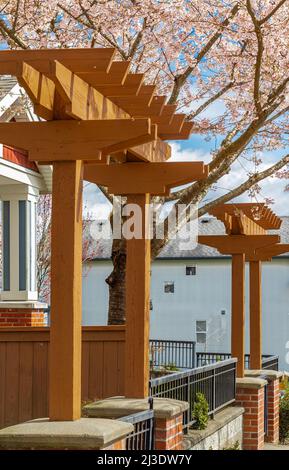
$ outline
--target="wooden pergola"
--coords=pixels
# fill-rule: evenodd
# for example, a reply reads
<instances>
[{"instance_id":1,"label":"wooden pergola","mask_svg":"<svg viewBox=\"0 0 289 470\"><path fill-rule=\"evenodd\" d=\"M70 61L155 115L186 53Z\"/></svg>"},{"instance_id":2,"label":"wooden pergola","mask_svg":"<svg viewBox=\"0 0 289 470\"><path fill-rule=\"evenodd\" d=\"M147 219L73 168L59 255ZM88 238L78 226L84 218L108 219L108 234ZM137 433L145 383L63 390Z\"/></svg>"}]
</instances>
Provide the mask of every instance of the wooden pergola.
<instances>
[{"instance_id":1,"label":"wooden pergola","mask_svg":"<svg viewBox=\"0 0 289 470\"><path fill-rule=\"evenodd\" d=\"M250 367L256 369L262 369L262 321L261 298L261 261L266 261L277 255L289 251L289 245L281 244L279 235L269 234L267 230L276 230L280 228L281 220L263 203L243 203L239 204L223 204L212 209L209 213L224 223L227 235L211 235L198 237L199 243L216 248L221 254L232 255L232 276L231 341L231 352L233 356L238 358L237 371L237 377L243 377L245 368L245 261L249 261L250 265Z\"/></svg>"},{"instance_id":2,"label":"wooden pergola","mask_svg":"<svg viewBox=\"0 0 289 470\"><path fill-rule=\"evenodd\" d=\"M167 194L172 187L208 177L208 168L201 162L191 162L169 163L165 161L171 156L171 148L164 140L188 139L193 125L185 120L185 114L175 114L176 106L166 104L166 97L155 95L155 86L144 84L144 74L129 72L130 62L114 61L115 49L95 49L0 51L0 74L15 75L30 97L36 114L46 121L23 123L0 123L0 142L28 150L30 160L53 165L52 224L50 370L49 417L53 420L74 420L80 418L81 408L81 293L82 179L106 186L112 194L127 196L127 201L139 204L142 209L142 238L127 240L126 297L125 396L141 398L148 396L149 370L149 309L150 287L150 240L144 236L148 229L146 208L151 196Z\"/></svg>"}]
</instances>

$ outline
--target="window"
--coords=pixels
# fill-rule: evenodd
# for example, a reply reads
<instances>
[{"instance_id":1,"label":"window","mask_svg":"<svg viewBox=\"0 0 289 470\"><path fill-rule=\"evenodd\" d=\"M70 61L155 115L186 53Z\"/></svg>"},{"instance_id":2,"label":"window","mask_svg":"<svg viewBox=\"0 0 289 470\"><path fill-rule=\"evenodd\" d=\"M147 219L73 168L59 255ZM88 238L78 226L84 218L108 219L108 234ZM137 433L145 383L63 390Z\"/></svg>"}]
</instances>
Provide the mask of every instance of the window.
<instances>
[{"instance_id":1,"label":"window","mask_svg":"<svg viewBox=\"0 0 289 470\"><path fill-rule=\"evenodd\" d=\"M186 266L186 274L187 276L192 275L196 275L196 266Z\"/></svg>"},{"instance_id":2,"label":"window","mask_svg":"<svg viewBox=\"0 0 289 470\"><path fill-rule=\"evenodd\" d=\"M206 321L196 321L196 342L199 343L203 344L206 343L207 332L207 328Z\"/></svg>"},{"instance_id":3,"label":"window","mask_svg":"<svg viewBox=\"0 0 289 470\"><path fill-rule=\"evenodd\" d=\"M167 293L174 293L174 282L172 281L166 281L164 284L164 292Z\"/></svg>"}]
</instances>

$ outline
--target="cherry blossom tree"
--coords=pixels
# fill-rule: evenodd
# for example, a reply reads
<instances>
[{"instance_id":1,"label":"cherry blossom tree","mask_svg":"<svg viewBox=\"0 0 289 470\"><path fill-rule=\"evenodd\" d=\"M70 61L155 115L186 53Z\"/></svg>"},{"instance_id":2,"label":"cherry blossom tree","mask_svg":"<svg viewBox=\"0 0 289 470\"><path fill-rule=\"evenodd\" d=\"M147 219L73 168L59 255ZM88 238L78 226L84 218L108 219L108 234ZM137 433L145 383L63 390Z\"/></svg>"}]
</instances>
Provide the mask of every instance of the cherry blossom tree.
<instances>
[{"instance_id":1,"label":"cherry blossom tree","mask_svg":"<svg viewBox=\"0 0 289 470\"><path fill-rule=\"evenodd\" d=\"M168 103L178 104L178 109L188 113L188 119L194 123L194 135L201 135L213 142L208 178L190 185L176 192L167 199L187 206L198 203L200 216L217 203L230 201L247 191L252 198L258 197L261 181L273 175L282 178L288 178L288 147L289 103L288 95L289 73L289 0L126 0L51 0L47 2L36 0L7 0L0 2L0 32L4 44L11 48L92 47L115 46L119 59L131 60L133 72L146 72L147 81L157 84L158 92L169 96ZM123 323L125 316L125 240L114 240L112 250L113 271L107 280L110 290L109 323ZM250 166L241 185L233 185L224 195L206 200L208 193L223 176L230 174L235 163L247 162ZM171 237L167 223L164 238L152 241L152 258L155 258ZM274 164L261 166L271 154L277 155ZM108 196L105 188L100 188ZM184 213L183 224L187 220Z\"/></svg>"}]
</instances>

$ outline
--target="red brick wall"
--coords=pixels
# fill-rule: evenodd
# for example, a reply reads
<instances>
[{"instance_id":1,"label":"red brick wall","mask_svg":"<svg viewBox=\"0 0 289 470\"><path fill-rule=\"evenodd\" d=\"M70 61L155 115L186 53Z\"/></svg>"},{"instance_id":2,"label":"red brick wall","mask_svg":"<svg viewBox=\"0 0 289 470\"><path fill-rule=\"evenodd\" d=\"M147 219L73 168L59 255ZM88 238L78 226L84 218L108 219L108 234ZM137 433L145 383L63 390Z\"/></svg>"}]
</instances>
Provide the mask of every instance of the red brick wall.
<instances>
[{"instance_id":1,"label":"red brick wall","mask_svg":"<svg viewBox=\"0 0 289 470\"><path fill-rule=\"evenodd\" d=\"M0 309L0 327L32 327L30 326L39 327L45 326L45 317L44 313L42 309L20 309L15 308L11 309Z\"/></svg>"},{"instance_id":2,"label":"red brick wall","mask_svg":"<svg viewBox=\"0 0 289 470\"><path fill-rule=\"evenodd\" d=\"M270 380L268 384L268 434L266 437L267 442L275 443L279 443L279 409L280 393L280 389L279 378L274 380Z\"/></svg>"},{"instance_id":3,"label":"red brick wall","mask_svg":"<svg viewBox=\"0 0 289 470\"><path fill-rule=\"evenodd\" d=\"M243 418L243 450L262 450L264 446L264 388L245 388L237 387L236 396L236 405L244 407L245 411Z\"/></svg>"},{"instance_id":4,"label":"red brick wall","mask_svg":"<svg viewBox=\"0 0 289 470\"><path fill-rule=\"evenodd\" d=\"M114 443L109 446L102 449L100 450L126 450L126 439L123 439Z\"/></svg>"},{"instance_id":5,"label":"red brick wall","mask_svg":"<svg viewBox=\"0 0 289 470\"><path fill-rule=\"evenodd\" d=\"M163 419L157 418L155 421L155 450L182 450L183 434L183 415L182 413L170 419Z\"/></svg>"}]
</instances>

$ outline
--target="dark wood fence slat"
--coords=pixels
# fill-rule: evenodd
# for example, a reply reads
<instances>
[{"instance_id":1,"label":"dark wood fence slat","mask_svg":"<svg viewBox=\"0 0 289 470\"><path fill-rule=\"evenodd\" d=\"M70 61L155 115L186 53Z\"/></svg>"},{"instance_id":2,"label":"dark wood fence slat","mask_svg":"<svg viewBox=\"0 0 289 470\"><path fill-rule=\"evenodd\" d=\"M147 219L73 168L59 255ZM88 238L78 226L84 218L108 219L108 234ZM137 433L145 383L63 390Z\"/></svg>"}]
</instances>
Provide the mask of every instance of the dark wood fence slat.
<instances>
[{"instance_id":1,"label":"dark wood fence slat","mask_svg":"<svg viewBox=\"0 0 289 470\"><path fill-rule=\"evenodd\" d=\"M6 385L5 387L6 381L6 343L1 343L0 341L0 428L4 426L5 420L6 394L5 396L6 389Z\"/></svg>"},{"instance_id":2,"label":"dark wood fence slat","mask_svg":"<svg viewBox=\"0 0 289 470\"><path fill-rule=\"evenodd\" d=\"M5 410L4 425L8 426L15 423L15 422L19 422L19 342L11 342L7 344L6 357L6 370L5 397L6 395L5 404Z\"/></svg>"},{"instance_id":3,"label":"dark wood fence slat","mask_svg":"<svg viewBox=\"0 0 289 470\"><path fill-rule=\"evenodd\" d=\"M27 342L20 342L19 345L20 350L19 365L19 421L23 422L32 419L33 415L33 407L32 409L33 401L33 343Z\"/></svg>"}]
</instances>

